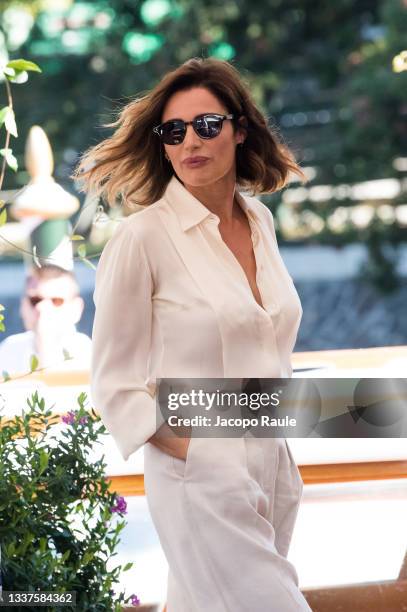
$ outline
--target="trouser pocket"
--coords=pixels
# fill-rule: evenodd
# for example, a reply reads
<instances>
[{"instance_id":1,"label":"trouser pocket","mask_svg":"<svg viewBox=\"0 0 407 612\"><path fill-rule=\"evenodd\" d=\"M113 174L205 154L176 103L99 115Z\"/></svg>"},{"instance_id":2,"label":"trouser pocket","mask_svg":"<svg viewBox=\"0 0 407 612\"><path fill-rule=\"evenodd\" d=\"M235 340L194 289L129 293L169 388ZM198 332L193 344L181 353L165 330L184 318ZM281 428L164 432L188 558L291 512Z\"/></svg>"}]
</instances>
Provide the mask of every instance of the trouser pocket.
<instances>
[{"instance_id":1,"label":"trouser pocket","mask_svg":"<svg viewBox=\"0 0 407 612\"><path fill-rule=\"evenodd\" d=\"M265 482L266 470L266 462L265 451L263 447L263 440L261 439L250 436L244 436L243 441L245 448L246 463L248 474L251 480L255 481L260 487L264 489L267 483Z\"/></svg>"},{"instance_id":2,"label":"trouser pocket","mask_svg":"<svg viewBox=\"0 0 407 612\"><path fill-rule=\"evenodd\" d=\"M188 444L187 454L185 459L181 459L173 456L172 459L172 465L174 473L181 478L185 478L186 476L188 467L191 459L191 455L192 447L194 439L192 436L189 440L189 446Z\"/></svg>"}]
</instances>

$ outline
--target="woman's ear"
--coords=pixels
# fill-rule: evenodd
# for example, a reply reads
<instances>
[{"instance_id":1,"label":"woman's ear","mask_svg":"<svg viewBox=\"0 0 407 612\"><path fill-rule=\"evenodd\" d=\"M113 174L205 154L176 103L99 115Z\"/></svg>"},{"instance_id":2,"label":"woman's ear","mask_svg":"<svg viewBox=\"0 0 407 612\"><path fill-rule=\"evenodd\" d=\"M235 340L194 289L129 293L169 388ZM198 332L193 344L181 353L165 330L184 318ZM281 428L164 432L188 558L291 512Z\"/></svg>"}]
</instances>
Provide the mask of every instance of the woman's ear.
<instances>
[{"instance_id":1,"label":"woman's ear","mask_svg":"<svg viewBox=\"0 0 407 612\"><path fill-rule=\"evenodd\" d=\"M239 140L239 143L243 144L243 143L247 136L248 121L246 117L243 115L239 117L238 122L238 133L242 135L243 136L242 140Z\"/></svg>"}]
</instances>

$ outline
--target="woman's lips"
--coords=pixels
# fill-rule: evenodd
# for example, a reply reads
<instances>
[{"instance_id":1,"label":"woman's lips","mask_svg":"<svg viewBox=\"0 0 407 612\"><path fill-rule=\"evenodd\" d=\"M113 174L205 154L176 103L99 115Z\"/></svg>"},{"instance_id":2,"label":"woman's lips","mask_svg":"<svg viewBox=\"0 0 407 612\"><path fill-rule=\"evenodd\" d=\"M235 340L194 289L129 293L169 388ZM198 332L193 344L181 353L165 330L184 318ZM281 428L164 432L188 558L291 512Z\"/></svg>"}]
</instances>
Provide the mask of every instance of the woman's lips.
<instances>
[{"instance_id":1,"label":"woman's lips","mask_svg":"<svg viewBox=\"0 0 407 612\"><path fill-rule=\"evenodd\" d=\"M198 167L203 165L210 160L209 159L209 158L193 158L189 160L188 159L183 162L187 167L193 168Z\"/></svg>"}]
</instances>

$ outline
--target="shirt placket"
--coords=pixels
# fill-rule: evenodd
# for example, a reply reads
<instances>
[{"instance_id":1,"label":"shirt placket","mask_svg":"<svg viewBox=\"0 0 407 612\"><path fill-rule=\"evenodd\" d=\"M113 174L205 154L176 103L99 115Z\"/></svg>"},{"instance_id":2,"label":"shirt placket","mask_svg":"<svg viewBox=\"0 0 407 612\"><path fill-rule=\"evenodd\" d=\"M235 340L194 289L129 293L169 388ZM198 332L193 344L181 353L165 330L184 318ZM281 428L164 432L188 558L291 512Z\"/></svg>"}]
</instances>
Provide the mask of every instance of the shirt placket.
<instances>
[{"instance_id":1,"label":"shirt placket","mask_svg":"<svg viewBox=\"0 0 407 612\"><path fill-rule=\"evenodd\" d=\"M211 213L208 217L208 226L209 230L215 238L221 252L224 257L227 264L232 273L244 286L250 297L253 301L255 306L265 313L264 309L255 301L249 282L243 269L237 259L229 248L225 243L219 231L218 225L220 221L218 216ZM260 241L260 233L254 221L248 216L249 223L251 231L251 237L256 263L257 274L256 275L256 281L262 301L265 306L264 293L262 286L264 264L258 249Z\"/></svg>"},{"instance_id":2,"label":"shirt placket","mask_svg":"<svg viewBox=\"0 0 407 612\"><path fill-rule=\"evenodd\" d=\"M245 273L235 256L225 243L219 231L218 225L220 221L216 214L211 213L206 220L205 227L213 239L212 243L232 275L246 291L254 310L250 318L252 329L257 339L257 346L263 354L263 362L275 364L270 370L275 376L280 366L279 354L272 315L280 310L271 296L269 277L269 272L266 268L267 257L266 259L261 233L255 220L248 215L254 254L255 254L257 271L256 280L265 310L256 301Z\"/></svg>"},{"instance_id":3,"label":"shirt placket","mask_svg":"<svg viewBox=\"0 0 407 612\"><path fill-rule=\"evenodd\" d=\"M276 301L273 296L272 277L273 273L273 269L267 269L266 263L267 261L264 244L261 234L256 222L249 212L248 217L252 233L252 237L253 249L256 261L256 267L257 271L256 278L256 282L262 299L262 303L270 316L274 316L278 314L280 310L279 304Z\"/></svg>"},{"instance_id":4,"label":"shirt placket","mask_svg":"<svg viewBox=\"0 0 407 612\"><path fill-rule=\"evenodd\" d=\"M275 328L274 322L276 317L280 314L281 309L279 303L273 298L273 272L266 256L264 241L256 220L250 211L246 211L250 225L257 272L256 281L260 294L262 298L262 302L267 312L260 307L256 321L256 326L261 339L260 344L266 359L273 363L278 360L280 370L281 362Z\"/></svg>"}]
</instances>

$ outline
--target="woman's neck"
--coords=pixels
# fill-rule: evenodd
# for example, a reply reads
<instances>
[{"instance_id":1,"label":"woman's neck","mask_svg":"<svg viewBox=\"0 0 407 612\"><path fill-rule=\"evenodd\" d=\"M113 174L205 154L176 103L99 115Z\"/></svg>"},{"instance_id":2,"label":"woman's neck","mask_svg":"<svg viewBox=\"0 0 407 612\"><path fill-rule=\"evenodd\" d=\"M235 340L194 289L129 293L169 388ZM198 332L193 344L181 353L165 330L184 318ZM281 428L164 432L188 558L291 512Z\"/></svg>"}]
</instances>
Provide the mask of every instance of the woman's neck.
<instances>
[{"instance_id":1,"label":"woman's neck","mask_svg":"<svg viewBox=\"0 0 407 612\"><path fill-rule=\"evenodd\" d=\"M222 177L219 181L205 185L199 186L193 186L184 184L185 188L207 208L214 214L218 216L222 225L228 225L233 223L233 221L240 218L242 213L235 197L236 183L234 179Z\"/></svg>"}]
</instances>

